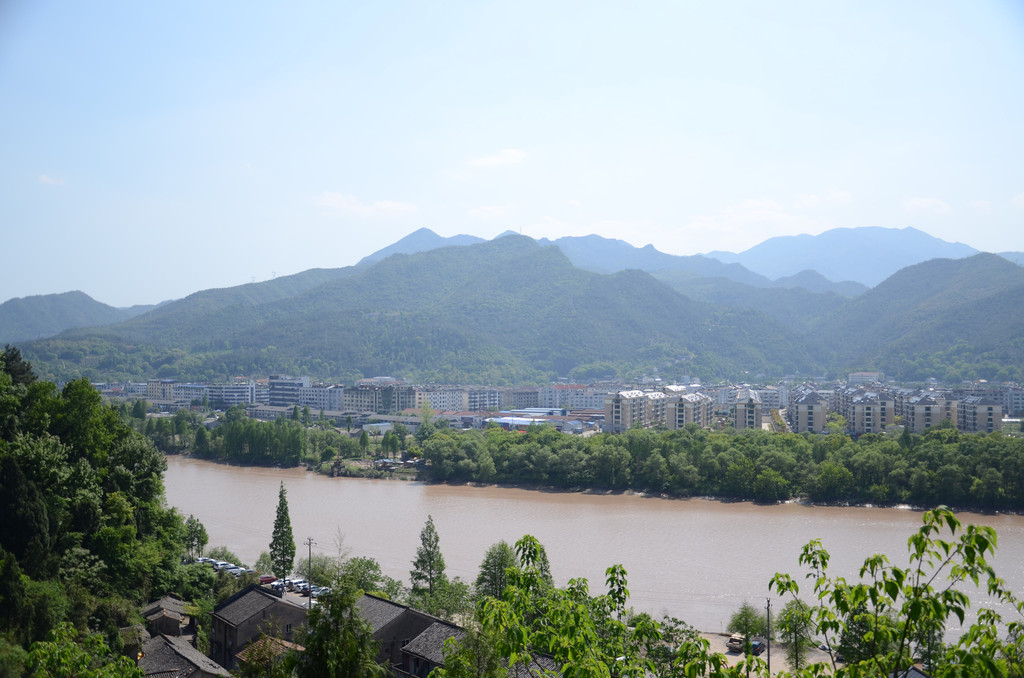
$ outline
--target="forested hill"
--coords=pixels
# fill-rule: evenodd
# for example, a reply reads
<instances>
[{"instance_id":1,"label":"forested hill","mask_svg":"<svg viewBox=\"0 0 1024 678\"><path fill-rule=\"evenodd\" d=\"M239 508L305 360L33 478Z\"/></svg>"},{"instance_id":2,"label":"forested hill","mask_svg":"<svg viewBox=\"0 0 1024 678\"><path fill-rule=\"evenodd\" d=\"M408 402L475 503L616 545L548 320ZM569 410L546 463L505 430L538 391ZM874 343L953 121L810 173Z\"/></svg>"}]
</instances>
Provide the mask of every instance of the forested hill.
<instances>
[{"instance_id":1,"label":"forested hill","mask_svg":"<svg viewBox=\"0 0 1024 678\"><path fill-rule=\"evenodd\" d=\"M1024 359L1024 316L1016 307L1015 299L1020 299L1024 284L1024 269L997 255L982 253L963 259L936 259L903 269L873 289L837 308L812 327L813 334L823 341L822 348L834 351L833 360L840 359L850 364L869 364L890 374L909 380L936 377L954 383L963 378L972 378L980 368L990 380L1020 379L1019 367Z\"/></svg>"},{"instance_id":2,"label":"forested hill","mask_svg":"<svg viewBox=\"0 0 1024 678\"><path fill-rule=\"evenodd\" d=\"M852 299L795 288L756 288L717 278L683 275L667 284L639 270L600 274L576 268L561 250L515 234L491 241L393 257L355 267L312 271L264 283L198 293L125 322L104 327L71 330L55 338L23 344L25 353L48 378L84 376L99 380L153 377L208 381L238 374L298 373L337 381L382 374L400 375L412 381L505 384L548 381L565 375L577 380L657 374L668 380L693 375L705 380L879 368L896 377L1022 378L1022 316L999 306L1024 283L1024 270L994 255L926 262L900 272L875 289Z\"/></svg>"},{"instance_id":3,"label":"forested hill","mask_svg":"<svg viewBox=\"0 0 1024 678\"><path fill-rule=\"evenodd\" d=\"M10 299L0 305L0 344L50 336L69 328L101 325L123 321L148 310L150 306L139 306L128 308L116 308L96 301L80 290L62 293Z\"/></svg>"},{"instance_id":4,"label":"forested hill","mask_svg":"<svg viewBox=\"0 0 1024 678\"><path fill-rule=\"evenodd\" d=\"M793 369L808 362L797 352L786 354L800 339L770 316L752 313L737 314L689 299L637 270L602 276L575 268L557 248L541 246L529 238L513 235L467 247L449 247L413 255L394 255L374 265L288 297L264 303L211 304L196 295L127 323L93 330L75 330L53 339L24 346L38 368L49 372L58 360L84 374L130 375L155 374L187 378L215 378L221 375L289 371L340 378L378 374L400 374L417 380L512 384L572 373L584 377L608 376L641 366L675 372L715 374L742 370Z\"/></svg>"}]
</instances>

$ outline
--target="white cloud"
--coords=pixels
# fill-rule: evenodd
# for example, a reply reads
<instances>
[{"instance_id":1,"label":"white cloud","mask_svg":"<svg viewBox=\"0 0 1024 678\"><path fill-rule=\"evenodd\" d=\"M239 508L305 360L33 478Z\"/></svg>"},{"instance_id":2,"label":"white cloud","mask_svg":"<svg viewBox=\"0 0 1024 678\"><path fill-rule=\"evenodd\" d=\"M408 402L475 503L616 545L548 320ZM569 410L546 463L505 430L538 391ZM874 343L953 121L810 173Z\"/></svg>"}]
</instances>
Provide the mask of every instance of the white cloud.
<instances>
[{"instance_id":1,"label":"white cloud","mask_svg":"<svg viewBox=\"0 0 1024 678\"><path fill-rule=\"evenodd\" d=\"M1014 206L1024 208L1024 193L1020 193L1014 197L1011 201Z\"/></svg>"},{"instance_id":2,"label":"white cloud","mask_svg":"<svg viewBox=\"0 0 1024 678\"><path fill-rule=\"evenodd\" d=\"M344 195L336 192L324 191L316 202L322 206L336 211L367 215L388 215L412 213L419 209L415 204L391 201L375 201L371 203L365 203L350 195Z\"/></svg>"},{"instance_id":3,"label":"white cloud","mask_svg":"<svg viewBox=\"0 0 1024 678\"><path fill-rule=\"evenodd\" d=\"M935 214L944 214L950 212L951 208L943 201L937 198L911 198L903 201L903 207L906 212L925 212Z\"/></svg>"},{"instance_id":4,"label":"white cloud","mask_svg":"<svg viewBox=\"0 0 1024 678\"><path fill-rule=\"evenodd\" d=\"M38 182L42 184L49 185L60 186L64 185L64 181L58 178L54 178L44 174L40 174L38 177Z\"/></svg>"},{"instance_id":5,"label":"white cloud","mask_svg":"<svg viewBox=\"0 0 1024 678\"><path fill-rule=\"evenodd\" d=\"M841 191L832 190L828 191L827 200L831 202L845 204L852 201L852 195L846 191Z\"/></svg>"},{"instance_id":6,"label":"white cloud","mask_svg":"<svg viewBox=\"0 0 1024 678\"><path fill-rule=\"evenodd\" d=\"M986 200L974 200L970 202L971 206L978 210L986 212L990 211L991 207L990 201Z\"/></svg>"},{"instance_id":7,"label":"white cloud","mask_svg":"<svg viewBox=\"0 0 1024 678\"><path fill-rule=\"evenodd\" d=\"M478 167L484 167L519 164L525 161L527 155L525 151L517 149L502 149L499 153L468 159L467 165Z\"/></svg>"},{"instance_id":8,"label":"white cloud","mask_svg":"<svg viewBox=\"0 0 1024 678\"><path fill-rule=\"evenodd\" d=\"M799 208L814 206L819 204L821 200L818 195L808 194L799 194L795 203L795 206Z\"/></svg>"},{"instance_id":9,"label":"white cloud","mask_svg":"<svg viewBox=\"0 0 1024 678\"><path fill-rule=\"evenodd\" d=\"M582 207L582 202L578 200L574 199L571 199L567 201L570 206L577 207L577 208Z\"/></svg>"},{"instance_id":10,"label":"white cloud","mask_svg":"<svg viewBox=\"0 0 1024 678\"><path fill-rule=\"evenodd\" d=\"M505 206L497 205L491 205L489 206L481 206L468 211L469 216L481 219L488 219L503 218L509 216L509 211Z\"/></svg>"}]
</instances>

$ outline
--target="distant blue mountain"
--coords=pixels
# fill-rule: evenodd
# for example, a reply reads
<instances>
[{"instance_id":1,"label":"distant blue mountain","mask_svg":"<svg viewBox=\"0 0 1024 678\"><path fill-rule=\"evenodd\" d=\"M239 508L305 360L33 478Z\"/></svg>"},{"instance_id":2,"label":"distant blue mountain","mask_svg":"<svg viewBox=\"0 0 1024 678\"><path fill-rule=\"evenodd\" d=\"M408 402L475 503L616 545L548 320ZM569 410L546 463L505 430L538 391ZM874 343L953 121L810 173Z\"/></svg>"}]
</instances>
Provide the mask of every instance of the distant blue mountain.
<instances>
[{"instance_id":1,"label":"distant blue mountain","mask_svg":"<svg viewBox=\"0 0 1024 678\"><path fill-rule=\"evenodd\" d=\"M484 242L484 239L475 236L465 235L457 235L449 237L443 237L425 227L417 230L392 244L366 256L358 262L357 266L361 266L379 261L395 254L414 254L449 246L464 246Z\"/></svg>"},{"instance_id":2,"label":"distant blue mountain","mask_svg":"<svg viewBox=\"0 0 1024 678\"><path fill-rule=\"evenodd\" d=\"M856 281L872 288L902 268L937 258L959 259L977 254L978 250L961 243L950 243L913 228L858 227L833 229L817 235L782 236L771 238L739 254L721 251L708 252L706 256L728 263L740 263L752 271L772 279L794 275L806 270L813 270L833 281Z\"/></svg>"},{"instance_id":3,"label":"distant blue mountain","mask_svg":"<svg viewBox=\"0 0 1024 678\"><path fill-rule=\"evenodd\" d=\"M1020 266L1024 266L1024 252L1003 252L998 254L1004 258Z\"/></svg>"}]
</instances>

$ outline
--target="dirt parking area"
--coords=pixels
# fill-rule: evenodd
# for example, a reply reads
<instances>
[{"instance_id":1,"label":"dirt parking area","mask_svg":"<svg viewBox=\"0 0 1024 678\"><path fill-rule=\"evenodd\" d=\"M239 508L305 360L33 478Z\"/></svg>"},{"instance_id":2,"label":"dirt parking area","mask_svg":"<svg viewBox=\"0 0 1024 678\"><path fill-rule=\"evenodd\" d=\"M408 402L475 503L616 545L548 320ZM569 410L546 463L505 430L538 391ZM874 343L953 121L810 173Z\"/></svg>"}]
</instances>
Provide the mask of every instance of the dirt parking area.
<instances>
[{"instance_id":1,"label":"dirt parking area","mask_svg":"<svg viewBox=\"0 0 1024 678\"><path fill-rule=\"evenodd\" d=\"M730 634L712 633L702 633L701 636L709 641L711 651L720 653L725 655L730 666L734 666L744 659L744 654L729 651L726 644ZM773 642L770 647L771 657L771 669L773 675L785 671L791 670L786 659L785 646ZM827 652L815 648L807 650L805 662L809 664L818 662L831 663ZM768 653L760 655L760 659L767 661Z\"/></svg>"}]
</instances>

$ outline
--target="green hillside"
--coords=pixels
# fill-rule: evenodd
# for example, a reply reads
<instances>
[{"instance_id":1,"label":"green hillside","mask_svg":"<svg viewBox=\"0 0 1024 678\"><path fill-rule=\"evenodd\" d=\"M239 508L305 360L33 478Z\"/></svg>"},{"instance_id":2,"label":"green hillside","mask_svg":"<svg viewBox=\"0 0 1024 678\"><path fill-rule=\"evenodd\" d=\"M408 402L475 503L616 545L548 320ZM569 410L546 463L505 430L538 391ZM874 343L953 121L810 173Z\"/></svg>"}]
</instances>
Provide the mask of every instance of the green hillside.
<instances>
[{"instance_id":1,"label":"green hillside","mask_svg":"<svg viewBox=\"0 0 1024 678\"><path fill-rule=\"evenodd\" d=\"M20 341L53 335L70 328L102 325L123 321L145 311L150 307L117 308L98 302L79 290L59 294L41 295L10 299L0 305L0 344Z\"/></svg>"},{"instance_id":2,"label":"green hillside","mask_svg":"<svg viewBox=\"0 0 1024 678\"><path fill-rule=\"evenodd\" d=\"M1024 285L1024 269L994 255L926 262L901 271L876 288L852 299L795 288L755 288L728 280L662 272L663 281L637 269L604 275L576 268L559 248L514 234L488 242L390 256L376 263L341 269L312 271L261 284L199 293L119 324L69 330L56 337L22 344L23 350L45 377L59 379L84 376L100 380L155 377L210 381L240 374L297 373L337 381L390 373L412 381L508 384L545 381L566 376L581 380L614 376L630 379L647 373L671 380L689 375L708 380L830 373L873 368L904 380L937 377L1021 379L1023 320L1012 304Z\"/></svg>"},{"instance_id":3,"label":"green hillside","mask_svg":"<svg viewBox=\"0 0 1024 678\"><path fill-rule=\"evenodd\" d=\"M767 315L721 310L682 296L643 272L631 271L605 276L575 269L560 251L518 235L466 247L450 247L413 255L394 255L372 266L289 296L259 304L241 292L195 295L130 322L92 330L77 330L24 347L43 373L112 377L145 374L190 379L279 371L309 373L328 378L350 378L361 375L398 374L417 380L505 383L540 381L601 365L624 375L649 370L669 375L697 374L711 378L749 369L772 370L797 366L784 349L800 339Z\"/></svg>"}]
</instances>

